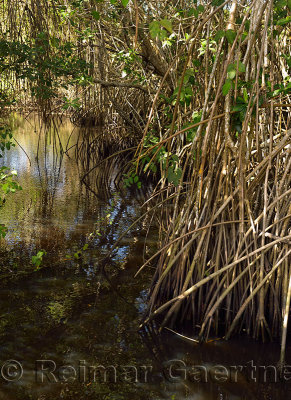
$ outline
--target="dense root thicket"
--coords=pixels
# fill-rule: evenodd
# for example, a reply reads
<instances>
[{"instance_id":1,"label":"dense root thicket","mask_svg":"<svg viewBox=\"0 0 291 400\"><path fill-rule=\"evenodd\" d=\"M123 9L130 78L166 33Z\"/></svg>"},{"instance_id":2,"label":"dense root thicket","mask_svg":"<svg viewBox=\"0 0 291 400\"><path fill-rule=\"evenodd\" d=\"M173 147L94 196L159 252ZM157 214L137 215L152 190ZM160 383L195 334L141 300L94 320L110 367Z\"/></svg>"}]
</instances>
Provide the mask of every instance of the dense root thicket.
<instances>
[{"instance_id":1,"label":"dense root thicket","mask_svg":"<svg viewBox=\"0 0 291 400\"><path fill-rule=\"evenodd\" d=\"M146 171L153 164L159 162L162 176L154 197L161 197L161 250L147 263L155 262L156 270L151 288L146 322L158 316L163 316L162 326L191 325L202 340L212 333L222 333L228 339L232 333L245 331L257 338L281 336L282 344L281 363L284 359L291 292L291 231L290 227L291 207L290 171L291 167L290 91L274 91L288 82L288 67L284 62L284 54L290 54L290 41L286 37L289 28L278 26L275 3L271 1L253 1L244 9L242 2L233 1L227 12L206 7L201 23L194 26L185 52L187 56L180 69L174 108L170 127L161 133L162 138L148 149L142 141L137 154L137 164L147 159ZM199 88L189 104L193 119L185 110L185 87L189 86L189 73L192 69ZM230 33L213 42L219 31L233 32L233 39L227 40ZM195 62L201 50L201 43L205 44L202 62L197 66Z\"/></svg>"}]
</instances>

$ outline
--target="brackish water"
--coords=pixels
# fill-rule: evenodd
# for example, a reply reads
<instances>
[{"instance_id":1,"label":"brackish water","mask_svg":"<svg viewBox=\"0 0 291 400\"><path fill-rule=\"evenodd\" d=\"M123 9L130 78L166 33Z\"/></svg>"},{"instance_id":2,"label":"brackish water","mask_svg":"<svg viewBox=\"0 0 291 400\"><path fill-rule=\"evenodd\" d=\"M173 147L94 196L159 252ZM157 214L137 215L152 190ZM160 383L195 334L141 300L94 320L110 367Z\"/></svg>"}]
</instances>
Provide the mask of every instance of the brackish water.
<instances>
[{"instance_id":1,"label":"brackish water","mask_svg":"<svg viewBox=\"0 0 291 400\"><path fill-rule=\"evenodd\" d=\"M25 118L18 116L13 119L14 135L27 154L18 145L6 153L1 163L19 171L17 179L24 189L10 196L4 208L0 211L1 223L5 223L9 229L7 236L1 243L0 336L0 400L105 399L134 399L210 400L289 399L291 392L291 374L286 373L283 381L277 377L274 368L279 356L279 344L263 344L241 338L226 343L217 339L201 346L183 339L169 331L157 336L154 328L139 333L138 326L143 312L152 270L148 269L138 277L133 277L143 262L156 248L157 234L154 228L148 234L142 222L131 229L122 240L119 247L105 264L101 261L108 253L116 239L126 230L140 213L143 196L135 192L126 193L115 188L113 178L106 186L87 187L81 184L79 178L84 172L76 159L76 144L82 133L66 121L55 130L42 128L36 116ZM31 259L40 249L47 252L39 269L33 266ZM87 243L88 247L78 259L73 255ZM291 365L290 346L287 350L287 361ZM101 175L105 173L101 167L92 174ZM96 232L92 239L88 239L91 232ZM71 148L63 156L61 151Z\"/></svg>"}]
</instances>

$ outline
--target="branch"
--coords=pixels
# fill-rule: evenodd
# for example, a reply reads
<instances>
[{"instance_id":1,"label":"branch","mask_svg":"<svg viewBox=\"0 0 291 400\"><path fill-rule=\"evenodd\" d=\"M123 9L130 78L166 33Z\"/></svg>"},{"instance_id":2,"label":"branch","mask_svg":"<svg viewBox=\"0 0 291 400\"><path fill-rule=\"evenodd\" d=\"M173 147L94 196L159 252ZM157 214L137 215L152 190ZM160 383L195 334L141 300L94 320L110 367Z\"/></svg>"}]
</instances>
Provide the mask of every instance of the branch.
<instances>
[{"instance_id":1,"label":"branch","mask_svg":"<svg viewBox=\"0 0 291 400\"><path fill-rule=\"evenodd\" d=\"M120 87L133 88L141 90L146 93L149 93L147 89L141 85L130 83L132 82L127 82L109 81L111 82L101 80L99 79L95 79L94 78L93 83L99 84L104 87Z\"/></svg>"}]
</instances>

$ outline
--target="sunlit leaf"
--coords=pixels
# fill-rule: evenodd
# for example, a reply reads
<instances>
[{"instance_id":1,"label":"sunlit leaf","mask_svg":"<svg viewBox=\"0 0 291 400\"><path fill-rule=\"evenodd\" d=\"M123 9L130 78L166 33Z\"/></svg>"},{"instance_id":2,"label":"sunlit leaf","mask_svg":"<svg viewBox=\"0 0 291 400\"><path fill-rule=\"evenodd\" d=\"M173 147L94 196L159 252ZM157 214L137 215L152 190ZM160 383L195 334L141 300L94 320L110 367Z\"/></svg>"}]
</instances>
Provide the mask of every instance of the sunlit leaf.
<instances>
[{"instance_id":1,"label":"sunlit leaf","mask_svg":"<svg viewBox=\"0 0 291 400\"><path fill-rule=\"evenodd\" d=\"M172 26L172 22L166 19L164 19L160 21L161 26L162 26L166 29L171 33L173 32Z\"/></svg>"},{"instance_id":2,"label":"sunlit leaf","mask_svg":"<svg viewBox=\"0 0 291 400\"><path fill-rule=\"evenodd\" d=\"M156 38L159 34L161 29L160 28L160 23L157 21L153 21L149 24L149 28L150 34L152 38Z\"/></svg>"},{"instance_id":3,"label":"sunlit leaf","mask_svg":"<svg viewBox=\"0 0 291 400\"><path fill-rule=\"evenodd\" d=\"M248 94L246 88L243 88L243 96L245 103L248 103Z\"/></svg>"},{"instance_id":4,"label":"sunlit leaf","mask_svg":"<svg viewBox=\"0 0 291 400\"><path fill-rule=\"evenodd\" d=\"M234 64L230 64L227 69L228 74L228 78L230 79L234 79L234 78L236 75L236 66Z\"/></svg>"},{"instance_id":5,"label":"sunlit leaf","mask_svg":"<svg viewBox=\"0 0 291 400\"><path fill-rule=\"evenodd\" d=\"M283 18L277 21L276 24L277 25L278 25L282 26L287 24L291 22L291 16L287 16L286 18Z\"/></svg>"}]
</instances>

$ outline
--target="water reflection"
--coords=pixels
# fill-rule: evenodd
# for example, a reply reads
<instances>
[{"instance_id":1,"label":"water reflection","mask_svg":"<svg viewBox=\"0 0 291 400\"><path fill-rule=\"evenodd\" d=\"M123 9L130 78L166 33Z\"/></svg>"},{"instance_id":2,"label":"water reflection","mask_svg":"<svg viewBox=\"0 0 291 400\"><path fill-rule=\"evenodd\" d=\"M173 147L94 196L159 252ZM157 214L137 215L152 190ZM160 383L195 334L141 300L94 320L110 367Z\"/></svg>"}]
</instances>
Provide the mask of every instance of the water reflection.
<instances>
[{"instance_id":1,"label":"water reflection","mask_svg":"<svg viewBox=\"0 0 291 400\"><path fill-rule=\"evenodd\" d=\"M114 185L110 179L105 187L94 187L94 192L98 191L98 196L79 182L79 177L94 161L94 157L79 164L76 159L76 147L81 134L66 120L56 131L53 126L46 129L40 129L39 121L34 117L27 122L19 117L15 120L14 134L30 158L18 146L5 154L3 163L18 170L20 183L24 190L12 196L1 213L1 219L10 229L1 251L0 332L1 368L8 359L18 360L23 365L24 375L18 382L10 382L0 377L0 399L11 400L29 399L48 400L59 399L148 399L201 399L206 400L223 399L275 399L288 398L290 384L261 384L248 381L242 372L235 384L224 382L197 383L187 377L176 381L168 381L167 368L172 359L182 360L189 369L192 365L213 366L220 364L227 366L238 365L252 360L263 365L276 363L279 345L260 345L240 340L229 343L215 342L201 346L182 340L169 331L160 336L155 326L149 327L143 332L138 331L139 319L145 307L148 283L152 272L149 268L140 280L133 278L144 257L153 251L157 241L156 232L150 232L149 239L145 246L145 232L142 222L133 228L122 240L120 246L108 261L101 262L121 232L125 231L140 213L140 204L134 196L117 197L114 210L111 214L111 224L105 224L103 219ZM36 360L52 360L56 365L56 373L63 365L69 365L79 371L81 366L116 366L118 379L106 378L99 372L94 380L89 374L85 379L60 379L56 382L36 381ZM121 370L124 366L149 367L148 380L132 380L132 376L125 378ZM80 259L66 260L66 253L71 255L85 244L87 235L96 229L103 234L94 238ZM42 269L36 272L30 262L31 255L42 248L48 252ZM288 348L287 361L291 353Z\"/></svg>"},{"instance_id":2,"label":"water reflection","mask_svg":"<svg viewBox=\"0 0 291 400\"><path fill-rule=\"evenodd\" d=\"M25 149L31 160L31 164L26 154L17 146L11 151L6 152L3 160L4 164L18 171L19 182L24 190L16 194L9 203L9 207L3 209L1 216L2 221L10 227L7 239L11 244L20 240L30 246L37 236L41 238L48 236L46 230L58 229L63 234L82 221L85 214L91 215L95 208L92 199L90 204L86 199L86 193L78 182L78 170L76 164L71 158L62 156L60 149L66 145L72 130L72 126L66 122L62 128L62 134L57 138L50 130L46 132L42 129L33 129L33 124L38 125L38 121L31 120L20 125L14 132L17 140Z\"/></svg>"}]
</instances>

